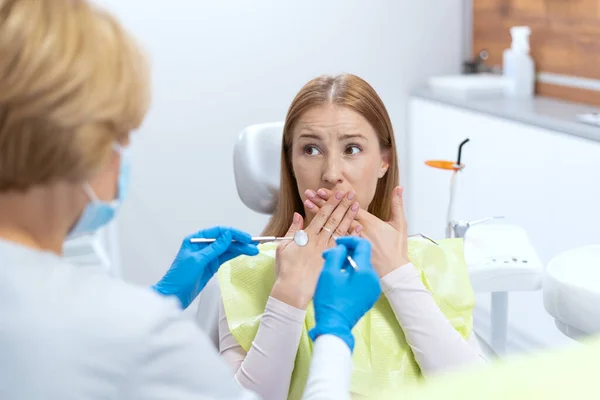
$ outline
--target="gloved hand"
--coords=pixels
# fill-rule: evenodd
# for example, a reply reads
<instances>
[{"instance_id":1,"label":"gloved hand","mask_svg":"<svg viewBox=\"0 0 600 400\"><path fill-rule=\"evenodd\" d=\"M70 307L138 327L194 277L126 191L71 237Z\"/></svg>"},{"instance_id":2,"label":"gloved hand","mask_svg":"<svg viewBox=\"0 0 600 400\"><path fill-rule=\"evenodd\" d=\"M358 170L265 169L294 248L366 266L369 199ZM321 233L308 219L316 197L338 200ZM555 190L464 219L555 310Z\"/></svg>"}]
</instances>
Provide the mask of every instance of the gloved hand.
<instances>
[{"instance_id":1,"label":"gloved hand","mask_svg":"<svg viewBox=\"0 0 600 400\"><path fill-rule=\"evenodd\" d=\"M228 227L213 227L188 236L184 239L180 249L170 268L162 279L151 288L163 295L175 295L180 301L183 309L188 307L206 285L222 264L240 255L254 256L260 252L251 239L250 234ZM191 243L190 238L216 238L216 242L208 243Z\"/></svg>"},{"instance_id":2,"label":"gloved hand","mask_svg":"<svg viewBox=\"0 0 600 400\"><path fill-rule=\"evenodd\" d=\"M365 239L358 237L342 237L336 239L337 247L326 250L323 254L325 261L323 269L318 282L313 300L315 313L316 326L308 333L313 341L320 335L331 334L344 340L352 352L354 347L354 338L351 331L364 314L373 307L382 292L379 277L371 263L371 243ZM351 256L359 268L355 271L350 265L347 259L347 255Z\"/></svg>"}]
</instances>

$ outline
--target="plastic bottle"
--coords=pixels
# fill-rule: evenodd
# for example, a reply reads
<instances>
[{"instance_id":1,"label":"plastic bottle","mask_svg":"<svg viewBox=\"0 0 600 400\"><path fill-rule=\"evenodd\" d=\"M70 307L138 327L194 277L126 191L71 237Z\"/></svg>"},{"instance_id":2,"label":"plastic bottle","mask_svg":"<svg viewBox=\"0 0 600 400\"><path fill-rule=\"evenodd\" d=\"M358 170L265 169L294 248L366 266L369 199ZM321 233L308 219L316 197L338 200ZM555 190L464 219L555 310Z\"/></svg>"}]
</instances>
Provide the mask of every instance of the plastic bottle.
<instances>
[{"instance_id":1,"label":"plastic bottle","mask_svg":"<svg viewBox=\"0 0 600 400\"><path fill-rule=\"evenodd\" d=\"M533 97L535 90L535 65L533 60L530 55L530 48L529 39L531 32L530 28L526 26L517 26L510 29L512 40L511 48L505 50L503 54L503 74L509 80L504 93L509 97L514 98L524 98Z\"/></svg>"}]
</instances>

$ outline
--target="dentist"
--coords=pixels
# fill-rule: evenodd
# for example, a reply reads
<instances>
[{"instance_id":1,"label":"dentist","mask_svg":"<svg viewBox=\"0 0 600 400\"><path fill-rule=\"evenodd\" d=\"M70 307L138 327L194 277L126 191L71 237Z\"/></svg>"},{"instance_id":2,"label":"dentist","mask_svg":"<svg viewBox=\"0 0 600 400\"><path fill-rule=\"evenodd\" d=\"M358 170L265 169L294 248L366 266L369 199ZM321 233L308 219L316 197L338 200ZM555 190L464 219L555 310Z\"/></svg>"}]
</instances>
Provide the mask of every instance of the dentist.
<instances>
[{"instance_id":1,"label":"dentist","mask_svg":"<svg viewBox=\"0 0 600 400\"><path fill-rule=\"evenodd\" d=\"M193 236L217 238L211 245L192 245L187 237L169 271L151 290L133 286L102 273L70 265L61 255L65 239L93 232L113 219L128 190L130 133L141 124L149 103L149 79L143 55L114 18L84 0L0 0L0 399L256 399L254 394L241 390L205 335L190 321L182 316L181 309L189 305L223 262L239 255L256 255L257 250L248 234L231 228L217 227L201 231ZM370 263L371 253L370 243L360 238L340 238L337 246L324 254L325 262L314 300L317 325L310 335L315 340L314 363L305 399L347 398L353 326L378 298L382 288ZM346 254L351 254L359 266L358 272L345 266Z\"/></svg>"}]
</instances>

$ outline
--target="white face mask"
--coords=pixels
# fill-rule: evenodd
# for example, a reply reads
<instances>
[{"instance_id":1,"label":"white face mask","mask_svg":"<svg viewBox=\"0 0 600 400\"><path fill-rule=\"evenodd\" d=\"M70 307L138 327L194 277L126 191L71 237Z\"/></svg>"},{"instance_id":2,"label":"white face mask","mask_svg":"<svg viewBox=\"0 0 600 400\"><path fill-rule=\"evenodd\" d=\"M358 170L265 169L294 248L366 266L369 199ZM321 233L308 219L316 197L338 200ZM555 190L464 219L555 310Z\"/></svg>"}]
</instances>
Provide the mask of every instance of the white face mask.
<instances>
[{"instance_id":1,"label":"white face mask","mask_svg":"<svg viewBox=\"0 0 600 400\"><path fill-rule=\"evenodd\" d=\"M125 198L130 178L130 154L128 149L115 144L114 149L120 153L120 162L118 182L117 197L111 202L100 201L88 183L84 184L84 189L90 200L71 231L67 234L67 240L77 237L93 233L113 220L118 210Z\"/></svg>"}]
</instances>

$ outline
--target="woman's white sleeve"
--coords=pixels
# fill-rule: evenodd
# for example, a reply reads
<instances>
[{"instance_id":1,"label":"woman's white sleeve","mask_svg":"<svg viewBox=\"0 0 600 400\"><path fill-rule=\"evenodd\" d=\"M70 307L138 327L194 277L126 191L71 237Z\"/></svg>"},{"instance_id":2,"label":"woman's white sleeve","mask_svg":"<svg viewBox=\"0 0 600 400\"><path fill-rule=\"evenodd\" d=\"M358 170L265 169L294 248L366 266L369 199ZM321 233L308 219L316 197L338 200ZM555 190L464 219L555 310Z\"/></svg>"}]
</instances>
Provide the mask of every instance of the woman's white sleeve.
<instances>
[{"instance_id":1,"label":"woman's white sleeve","mask_svg":"<svg viewBox=\"0 0 600 400\"><path fill-rule=\"evenodd\" d=\"M219 338L219 344L220 354L231 367L235 374L235 379L244 387L259 394L264 400L278 400L287 398L288 394L296 356L303 328L306 311L291 306L276 299L269 297L256 335L248 352L245 351L230 332L222 301L220 305Z\"/></svg>"},{"instance_id":2,"label":"woman's white sleeve","mask_svg":"<svg viewBox=\"0 0 600 400\"><path fill-rule=\"evenodd\" d=\"M447 370L475 364L484 364L485 360L473 333L470 336L469 340L465 340L454 328L436 304L432 294L425 287L418 272L413 265L409 263L393 271L381 279L382 288L405 334L406 339L424 376L429 376Z\"/></svg>"}]
</instances>

